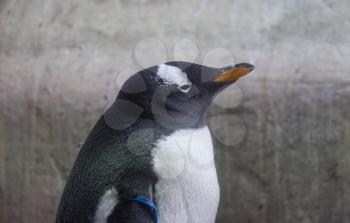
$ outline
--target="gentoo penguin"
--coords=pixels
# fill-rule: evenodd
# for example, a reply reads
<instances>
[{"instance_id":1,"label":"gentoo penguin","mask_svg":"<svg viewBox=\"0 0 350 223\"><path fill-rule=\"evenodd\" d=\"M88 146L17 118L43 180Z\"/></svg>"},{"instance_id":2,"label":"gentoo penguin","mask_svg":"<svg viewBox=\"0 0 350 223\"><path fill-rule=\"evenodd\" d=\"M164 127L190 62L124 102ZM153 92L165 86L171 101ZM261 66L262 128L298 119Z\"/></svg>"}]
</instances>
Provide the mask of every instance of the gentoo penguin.
<instances>
[{"instance_id":1,"label":"gentoo penguin","mask_svg":"<svg viewBox=\"0 0 350 223\"><path fill-rule=\"evenodd\" d=\"M214 68L192 63L175 61L145 69L131 76L123 85L114 103L97 122L81 148L66 185L59 205L56 219L56 223L147 223L151 222L170 223L214 223L219 200L219 189L216 171L213 159L213 147L210 132L204 121L204 113L216 95L225 88L254 69L253 65L243 63L222 68Z\"/></svg>"}]
</instances>

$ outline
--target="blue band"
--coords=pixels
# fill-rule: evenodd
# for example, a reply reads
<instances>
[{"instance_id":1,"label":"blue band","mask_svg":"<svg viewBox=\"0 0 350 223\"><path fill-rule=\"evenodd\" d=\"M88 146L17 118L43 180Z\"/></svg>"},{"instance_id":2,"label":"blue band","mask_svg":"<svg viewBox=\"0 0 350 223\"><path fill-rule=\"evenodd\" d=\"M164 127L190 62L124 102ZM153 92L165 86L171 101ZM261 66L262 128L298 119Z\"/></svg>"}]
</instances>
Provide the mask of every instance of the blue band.
<instances>
[{"instance_id":1,"label":"blue band","mask_svg":"<svg viewBox=\"0 0 350 223\"><path fill-rule=\"evenodd\" d=\"M153 201L147 199L143 196L135 195L137 196L133 196L129 197L129 201L130 200L137 202L150 208L152 212L152 219L153 223L157 223L157 210L156 206Z\"/></svg>"}]
</instances>

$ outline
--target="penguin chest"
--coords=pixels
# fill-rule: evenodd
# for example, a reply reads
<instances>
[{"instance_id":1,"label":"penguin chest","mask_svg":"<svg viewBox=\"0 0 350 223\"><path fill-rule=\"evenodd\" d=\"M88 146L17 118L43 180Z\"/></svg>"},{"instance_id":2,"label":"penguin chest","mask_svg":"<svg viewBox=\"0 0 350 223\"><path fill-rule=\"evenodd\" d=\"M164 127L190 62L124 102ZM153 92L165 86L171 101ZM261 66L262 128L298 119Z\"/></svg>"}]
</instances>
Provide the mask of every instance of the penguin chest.
<instances>
[{"instance_id":1,"label":"penguin chest","mask_svg":"<svg viewBox=\"0 0 350 223\"><path fill-rule=\"evenodd\" d=\"M154 169L158 175L159 179L155 186L155 200L157 204L159 212L159 221L163 223L192 222L211 223L215 222L216 213L219 201L219 189L214 161L213 149L211 137L208 127L204 127L199 129L189 129L177 131L171 135L160 139L152 152Z\"/></svg>"}]
</instances>

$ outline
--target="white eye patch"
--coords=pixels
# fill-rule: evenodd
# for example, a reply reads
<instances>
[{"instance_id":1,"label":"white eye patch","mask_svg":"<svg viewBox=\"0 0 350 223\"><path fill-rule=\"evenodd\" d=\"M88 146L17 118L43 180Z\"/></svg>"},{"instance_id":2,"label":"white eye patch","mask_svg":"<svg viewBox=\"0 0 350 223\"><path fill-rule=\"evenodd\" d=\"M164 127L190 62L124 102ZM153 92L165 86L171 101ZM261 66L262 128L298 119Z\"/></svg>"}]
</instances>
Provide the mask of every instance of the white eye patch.
<instances>
[{"instance_id":1,"label":"white eye patch","mask_svg":"<svg viewBox=\"0 0 350 223\"><path fill-rule=\"evenodd\" d=\"M185 93L189 91L192 85L192 84L188 79L186 73L182 72L182 70L177 67L164 64L158 65L157 76L163 80L165 84L173 85L177 85L181 91L185 92Z\"/></svg>"}]
</instances>

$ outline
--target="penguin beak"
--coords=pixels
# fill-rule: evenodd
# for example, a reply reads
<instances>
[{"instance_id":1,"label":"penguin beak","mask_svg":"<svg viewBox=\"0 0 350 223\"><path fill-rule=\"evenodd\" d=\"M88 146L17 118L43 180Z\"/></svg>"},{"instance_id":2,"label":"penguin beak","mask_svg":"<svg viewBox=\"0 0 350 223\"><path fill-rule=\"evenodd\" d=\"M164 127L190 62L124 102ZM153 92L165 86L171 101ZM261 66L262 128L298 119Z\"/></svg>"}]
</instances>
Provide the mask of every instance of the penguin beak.
<instances>
[{"instance_id":1,"label":"penguin beak","mask_svg":"<svg viewBox=\"0 0 350 223\"><path fill-rule=\"evenodd\" d=\"M250 64L246 63L241 63L233 66L229 66L222 68L220 73L219 74L213 81L213 82L218 83L226 83L233 82L244 76L254 70L254 66Z\"/></svg>"}]
</instances>

